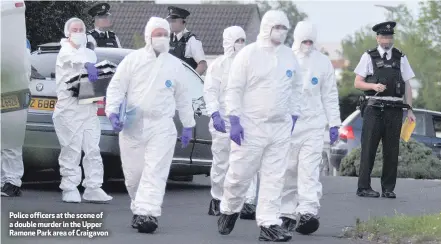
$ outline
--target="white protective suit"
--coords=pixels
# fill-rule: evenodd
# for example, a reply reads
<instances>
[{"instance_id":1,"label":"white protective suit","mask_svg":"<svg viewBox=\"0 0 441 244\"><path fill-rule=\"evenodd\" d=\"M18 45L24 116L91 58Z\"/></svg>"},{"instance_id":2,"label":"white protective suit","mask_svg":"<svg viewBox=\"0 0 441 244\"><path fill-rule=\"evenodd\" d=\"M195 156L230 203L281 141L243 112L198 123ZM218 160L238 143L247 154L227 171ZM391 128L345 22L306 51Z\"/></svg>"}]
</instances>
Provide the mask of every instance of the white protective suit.
<instances>
[{"instance_id":1,"label":"white protective suit","mask_svg":"<svg viewBox=\"0 0 441 244\"><path fill-rule=\"evenodd\" d=\"M80 202L81 200L77 187L81 183L82 173L80 166L81 156L82 149L85 154L82 162L85 176L83 183L85 190L83 198L88 201L97 201L102 202L111 200L113 198L107 195L101 188L103 181L104 170L99 145L101 133L100 122L97 116L97 105L93 104L79 105L77 97L72 97L72 92L68 90L68 86L65 82L74 76L85 70L84 66L87 62L96 63L97 59L96 54L91 50L86 48L84 43L79 49L74 48L67 39L61 39L61 48L56 61L56 83L57 101L53 115L53 121L55 129L60 145L61 149L59 157L60 173L62 177L60 187L63 191L63 201L70 202ZM69 27L72 23L79 22L83 23L80 19L72 18L66 22L65 29L65 35L69 38Z\"/></svg>"},{"instance_id":2,"label":"white protective suit","mask_svg":"<svg viewBox=\"0 0 441 244\"><path fill-rule=\"evenodd\" d=\"M220 205L221 213L229 215L240 212L244 202L244 196L255 174L260 170L260 181L256 214L257 226L268 227L275 224L280 226L282 222L279 218L281 194L284 182L284 176L287 165L287 160L291 130L293 124L291 115L298 113L299 106L295 106L294 99L300 91L292 88L300 87L296 82L297 63L294 55L289 48L282 44L275 46L271 41L272 28L277 25L283 25L289 28L289 22L286 16L282 11L270 10L263 17L257 41L245 47L236 57L231 66L229 79L225 93L226 116L239 116L244 132L244 137L240 146L231 141L230 165L225 180L223 197Z\"/></svg>"},{"instance_id":3,"label":"white protective suit","mask_svg":"<svg viewBox=\"0 0 441 244\"><path fill-rule=\"evenodd\" d=\"M21 179L24 173L24 168L22 154L22 147L17 147L19 148L3 149L1 151L1 184L2 188L5 183L9 183L17 187L21 187L22 183Z\"/></svg>"},{"instance_id":4,"label":"white protective suit","mask_svg":"<svg viewBox=\"0 0 441 244\"><path fill-rule=\"evenodd\" d=\"M212 119L209 123L209 128L212 138L212 147L213 161L210 174L211 180L211 194L213 199L220 200L223 194L223 189L225 176L228 169L228 162L230 151L230 144L229 131L230 127L229 120L225 115L225 90L228 78L230 67L235 57L239 50L235 50L235 42L241 38L246 39L246 35L243 29L237 26L232 26L225 29L223 33L223 41L224 55L215 59L208 69L204 84L204 101L205 99L208 114L210 115L218 111L221 117L225 122L227 134L215 130ZM255 204L257 178L257 174L246 194L246 203Z\"/></svg>"},{"instance_id":5,"label":"white protective suit","mask_svg":"<svg viewBox=\"0 0 441 244\"><path fill-rule=\"evenodd\" d=\"M310 214L317 215L320 205L319 201L322 195L322 186L319 180L320 174L320 166L324 141L323 140L326 125L329 123L330 127L341 125L340 117L338 95L334 71L332 64L328 57L313 48L310 52L305 52L301 42L305 40L310 40L316 43L316 29L310 22L302 21L297 24L294 33L294 41L292 49L296 56L301 68L301 75L303 82L303 86L301 100L301 111L294 129L291 143L292 147L288 168L284 177L285 181L285 185L283 193L281 214L285 217L296 219L297 214Z\"/></svg>"},{"instance_id":6,"label":"white protective suit","mask_svg":"<svg viewBox=\"0 0 441 244\"><path fill-rule=\"evenodd\" d=\"M6 182L18 187L21 187L22 183L22 179L24 172L24 167L22 153L22 146L14 148L1 149L1 188ZM31 75L31 66L30 62L26 64L25 63L27 72L29 78ZM29 56L26 60L30 60L30 53L31 51L29 46L27 49L27 53Z\"/></svg>"},{"instance_id":7,"label":"white protective suit","mask_svg":"<svg viewBox=\"0 0 441 244\"><path fill-rule=\"evenodd\" d=\"M173 118L177 109L184 128L195 127L194 112L192 106L192 100L186 83L184 67L180 60L167 52L163 52L157 57L152 47L151 34L157 28L165 29L170 33L169 24L164 18L152 17L148 22L145 28L145 36L146 46L128 54L119 65L107 89L106 113L109 118L112 113L118 114L120 105L127 95L127 113L133 114L130 119L128 118L119 137L119 142L122 164L127 190L131 199L131 211L136 215L157 217L161 215L161 209L167 180L177 139L177 133Z\"/></svg>"}]
</instances>

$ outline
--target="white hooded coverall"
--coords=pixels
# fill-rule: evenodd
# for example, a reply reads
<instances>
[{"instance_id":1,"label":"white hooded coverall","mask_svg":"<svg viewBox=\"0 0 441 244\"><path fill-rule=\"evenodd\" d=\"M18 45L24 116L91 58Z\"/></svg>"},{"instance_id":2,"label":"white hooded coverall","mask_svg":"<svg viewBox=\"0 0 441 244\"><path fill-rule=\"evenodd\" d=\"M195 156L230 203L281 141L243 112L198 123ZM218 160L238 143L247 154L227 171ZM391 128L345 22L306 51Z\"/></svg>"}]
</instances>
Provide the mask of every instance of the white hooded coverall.
<instances>
[{"instance_id":1,"label":"white hooded coverall","mask_svg":"<svg viewBox=\"0 0 441 244\"><path fill-rule=\"evenodd\" d=\"M317 215L320 207L319 201L322 195L322 186L319 180L320 174L320 166L324 141L323 140L326 125L329 123L329 127L340 126L341 122L339 109L338 92L335 79L334 69L331 62L327 56L314 49L309 53L303 51L302 41L306 40L310 40L316 43L316 31L314 27L310 22L304 21L298 23L294 31L294 42L292 47L301 68L301 76L303 81L303 85L301 99L301 111L293 132L291 144L292 146L288 168L284 177L285 181L282 202L282 216L295 219L298 214L310 214Z\"/></svg>"},{"instance_id":2,"label":"white hooded coverall","mask_svg":"<svg viewBox=\"0 0 441 244\"><path fill-rule=\"evenodd\" d=\"M1 154L1 184L2 188L5 183L9 183L15 186L21 187L21 179L24 173L23 156L23 146L16 147L10 148L3 148L4 145L2 145ZM30 62L25 62L26 77L31 77L31 72L32 67ZM31 51L29 47L25 49L27 50L26 55L28 55L25 60L28 61L30 60Z\"/></svg>"},{"instance_id":3,"label":"white hooded coverall","mask_svg":"<svg viewBox=\"0 0 441 244\"><path fill-rule=\"evenodd\" d=\"M17 147L19 148L3 149L1 151L1 184L2 188L5 183L9 183L18 187L21 187L22 183L21 179L24 173L24 168L22 154L22 147Z\"/></svg>"},{"instance_id":4,"label":"white hooded coverall","mask_svg":"<svg viewBox=\"0 0 441 244\"><path fill-rule=\"evenodd\" d=\"M240 212L244 202L244 196L255 174L260 170L260 181L256 214L256 219L258 226L268 227L272 225L281 225L281 220L279 219L281 194L284 182L284 174L286 170L290 136L293 123L291 115L297 113L298 108L294 102L300 91L293 89L296 85L295 73L297 72L297 63L294 55L289 48L282 44L275 46L271 41L272 28L277 25L283 25L289 28L289 22L286 16L282 11L270 10L263 17L257 41L245 47L236 57L231 66L229 79L225 93L226 115L231 116L238 116L244 131L244 137L240 146L231 141L230 164L225 180L223 197L220 205L221 213L229 215Z\"/></svg>"},{"instance_id":5,"label":"white hooded coverall","mask_svg":"<svg viewBox=\"0 0 441 244\"><path fill-rule=\"evenodd\" d=\"M237 26L232 26L225 29L223 33L223 41L224 55L215 59L208 69L204 84L204 101L205 99L208 114L210 115L218 111L225 123L226 133L218 132L213 126L213 119L209 123L209 128L212 138L212 149L213 161L210 174L211 180L211 194L213 199L220 200L223 194L224 179L228 169L228 162L230 151L230 144L229 131L230 127L229 120L225 115L225 90L228 78L230 67L235 57L239 50L235 50L234 43L241 38L246 39L246 35L243 29ZM246 194L246 203L255 204L257 178L256 174Z\"/></svg>"},{"instance_id":6,"label":"white hooded coverall","mask_svg":"<svg viewBox=\"0 0 441 244\"><path fill-rule=\"evenodd\" d=\"M59 157L60 173L62 177L60 187L65 193L78 191L77 186L81 183L82 175L80 165L82 149L85 154L82 162L84 170L85 178L83 185L86 189L84 196L88 195L89 199L85 200L103 201L107 201L112 198L106 195L101 189L103 181L104 170L99 145L101 133L100 122L97 115L97 104L91 104L80 105L77 98L72 96L72 92L68 90L69 86L65 82L74 76L86 71L84 67L87 62L96 63L97 59L96 55L92 50L88 49L84 45L77 49L72 46L67 39L61 39L61 48L57 57L55 70L56 76L56 83L57 101L53 115L53 121L55 129L60 145L61 149ZM65 35L69 36L68 25L80 19L73 18L66 23L65 31ZM72 201L76 202L80 200L76 196L80 193L76 193L66 201ZM96 194L90 195L87 193L96 192Z\"/></svg>"},{"instance_id":7,"label":"white hooded coverall","mask_svg":"<svg viewBox=\"0 0 441 244\"><path fill-rule=\"evenodd\" d=\"M24 172L24 167L22 153L22 146L11 148L3 148L2 146L1 153L1 188L5 183L9 183L20 188L22 184L22 179ZM27 73L27 77L30 77L31 73L31 66L30 62L25 63ZM29 60L30 54L31 49L27 48L27 55L29 55L25 60Z\"/></svg>"},{"instance_id":8,"label":"white hooded coverall","mask_svg":"<svg viewBox=\"0 0 441 244\"><path fill-rule=\"evenodd\" d=\"M191 97L186 83L184 67L180 60L167 52L163 52L157 57L152 46L151 35L155 29L161 28L170 33L169 24L164 18L152 17L148 22L145 28L145 36L146 46L128 54L119 65L107 89L106 115L109 116L113 113L118 114L120 106L127 95L127 112L135 115L124 126L119 136L119 142L122 164L127 190L131 199L131 211L136 215L159 217L161 213L161 209L167 180L177 139L177 132L173 119L176 108L184 128L194 127L195 123Z\"/></svg>"}]
</instances>

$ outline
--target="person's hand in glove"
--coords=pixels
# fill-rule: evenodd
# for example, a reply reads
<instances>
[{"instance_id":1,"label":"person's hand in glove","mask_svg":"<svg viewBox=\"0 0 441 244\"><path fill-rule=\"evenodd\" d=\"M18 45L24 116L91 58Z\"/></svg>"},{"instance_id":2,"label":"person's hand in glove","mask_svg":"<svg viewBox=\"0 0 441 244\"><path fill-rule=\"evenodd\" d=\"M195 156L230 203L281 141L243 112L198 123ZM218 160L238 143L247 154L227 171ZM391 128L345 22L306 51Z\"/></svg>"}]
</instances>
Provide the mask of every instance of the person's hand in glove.
<instances>
[{"instance_id":1,"label":"person's hand in glove","mask_svg":"<svg viewBox=\"0 0 441 244\"><path fill-rule=\"evenodd\" d=\"M89 81L94 82L98 80L98 71L96 67L95 68L94 64L90 63L86 63L85 65L86 71L87 69L88 77Z\"/></svg>"},{"instance_id":2,"label":"person's hand in glove","mask_svg":"<svg viewBox=\"0 0 441 244\"><path fill-rule=\"evenodd\" d=\"M111 123L114 130L114 131L119 132L123 129L123 123L120 122L119 117L117 114L113 113L109 116L109 119Z\"/></svg>"},{"instance_id":3,"label":"person's hand in glove","mask_svg":"<svg viewBox=\"0 0 441 244\"><path fill-rule=\"evenodd\" d=\"M182 133L181 139L182 147L183 148L187 147L189 143L192 136L192 128L183 128Z\"/></svg>"},{"instance_id":4,"label":"person's hand in glove","mask_svg":"<svg viewBox=\"0 0 441 244\"><path fill-rule=\"evenodd\" d=\"M244 137L244 130L240 123L240 118L237 116L229 116L230 121L231 125L230 135L230 139L240 146L241 144L241 138L243 141Z\"/></svg>"},{"instance_id":5,"label":"person's hand in glove","mask_svg":"<svg viewBox=\"0 0 441 244\"><path fill-rule=\"evenodd\" d=\"M331 146L335 141L337 141L339 134L339 127L337 126L330 128L329 132L330 134L330 142Z\"/></svg>"},{"instance_id":6,"label":"person's hand in glove","mask_svg":"<svg viewBox=\"0 0 441 244\"><path fill-rule=\"evenodd\" d=\"M215 129L217 131L221 132L226 133L225 122L221 117L218 111L217 111L213 113L211 117L212 117L213 121L213 126Z\"/></svg>"},{"instance_id":7,"label":"person's hand in glove","mask_svg":"<svg viewBox=\"0 0 441 244\"><path fill-rule=\"evenodd\" d=\"M292 119L293 123L291 131L291 135L293 131L297 120L298 118L298 116L294 115L292 115Z\"/></svg>"}]
</instances>

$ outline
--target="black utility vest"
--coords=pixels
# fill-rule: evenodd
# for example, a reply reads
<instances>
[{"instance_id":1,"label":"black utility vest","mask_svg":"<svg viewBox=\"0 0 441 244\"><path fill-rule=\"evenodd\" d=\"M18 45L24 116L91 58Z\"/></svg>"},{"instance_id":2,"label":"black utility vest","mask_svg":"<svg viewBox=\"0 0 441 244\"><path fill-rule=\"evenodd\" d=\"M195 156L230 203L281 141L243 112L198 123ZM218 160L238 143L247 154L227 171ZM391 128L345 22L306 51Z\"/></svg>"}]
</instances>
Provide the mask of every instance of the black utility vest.
<instances>
[{"instance_id":1,"label":"black utility vest","mask_svg":"<svg viewBox=\"0 0 441 244\"><path fill-rule=\"evenodd\" d=\"M392 55L391 59L387 60L383 59L380 55L379 51L375 48L367 51L370 56L372 60L373 70L373 74L366 77L366 82L376 84L380 83L386 86L386 90L383 92L377 94L378 97L387 96L393 97L397 97L402 98L405 92L405 84L402 77L400 68L401 64L401 58L405 56L402 52L395 48L392 49ZM377 92L373 90L363 92L368 96L374 96Z\"/></svg>"},{"instance_id":2,"label":"black utility vest","mask_svg":"<svg viewBox=\"0 0 441 244\"><path fill-rule=\"evenodd\" d=\"M111 31L104 32L99 33L95 30L92 30L87 33L89 34L96 40L97 46L98 47L103 47L118 48L118 44L117 42L115 33Z\"/></svg>"},{"instance_id":3,"label":"black utility vest","mask_svg":"<svg viewBox=\"0 0 441 244\"><path fill-rule=\"evenodd\" d=\"M181 39L176 41L174 41L174 36L173 32L170 36L170 48L169 53L182 60L192 67L194 70L198 65L196 62L193 58L186 58L185 56L186 46L189 39L194 36L196 38L194 34L190 32L185 32L187 33L184 33Z\"/></svg>"}]
</instances>

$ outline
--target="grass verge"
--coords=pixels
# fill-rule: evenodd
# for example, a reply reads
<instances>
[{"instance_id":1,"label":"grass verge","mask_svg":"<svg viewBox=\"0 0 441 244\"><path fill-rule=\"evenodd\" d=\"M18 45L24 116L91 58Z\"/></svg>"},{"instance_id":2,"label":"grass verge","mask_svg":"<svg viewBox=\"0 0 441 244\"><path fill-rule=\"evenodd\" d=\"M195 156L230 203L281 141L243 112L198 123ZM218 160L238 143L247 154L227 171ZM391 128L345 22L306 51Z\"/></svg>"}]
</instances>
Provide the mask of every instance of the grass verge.
<instances>
[{"instance_id":1,"label":"grass verge","mask_svg":"<svg viewBox=\"0 0 441 244\"><path fill-rule=\"evenodd\" d=\"M379 217L371 219L365 222L362 222L357 218L356 227L349 231L351 233L345 233L346 236L384 243L441 243L441 213L437 214L416 216L408 216L401 214L397 214L393 217Z\"/></svg>"}]
</instances>

